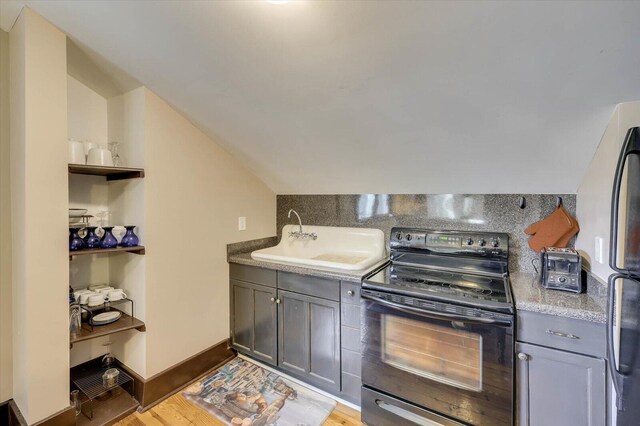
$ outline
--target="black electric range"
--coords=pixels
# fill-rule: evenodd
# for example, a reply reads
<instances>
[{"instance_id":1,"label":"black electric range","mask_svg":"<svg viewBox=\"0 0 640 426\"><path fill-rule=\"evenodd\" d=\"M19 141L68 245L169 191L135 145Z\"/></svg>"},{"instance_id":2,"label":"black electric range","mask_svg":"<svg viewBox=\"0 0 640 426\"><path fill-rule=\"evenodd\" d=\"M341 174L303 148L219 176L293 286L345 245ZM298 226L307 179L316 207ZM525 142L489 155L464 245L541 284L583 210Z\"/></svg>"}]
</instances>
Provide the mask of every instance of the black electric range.
<instances>
[{"instance_id":1,"label":"black electric range","mask_svg":"<svg viewBox=\"0 0 640 426\"><path fill-rule=\"evenodd\" d=\"M433 425L513 425L514 307L508 275L509 238L507 234L486 232L438 231L409 228L393 228L390 240L390 264L364 280L361 289L362 311L362 396L363 422L378 426L402 424L408 422Z\"/></svg>"}]
</instances>

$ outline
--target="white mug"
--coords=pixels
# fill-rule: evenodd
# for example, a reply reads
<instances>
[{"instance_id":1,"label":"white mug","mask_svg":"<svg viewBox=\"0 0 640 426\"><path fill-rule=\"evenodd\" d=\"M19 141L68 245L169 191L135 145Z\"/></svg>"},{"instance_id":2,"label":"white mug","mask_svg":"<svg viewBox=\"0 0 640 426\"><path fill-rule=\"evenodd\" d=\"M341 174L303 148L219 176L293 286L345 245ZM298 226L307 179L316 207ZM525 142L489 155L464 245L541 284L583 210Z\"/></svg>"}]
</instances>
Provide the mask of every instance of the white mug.
<instances>
[{"instance_id":1,"label":"white mug","mask_svg":"<svg viewBox=\"0 0 640 426\"><path fill-rule=\"evenodd\" d=\"M105 300L105 296L102 294L94 294L89 296L87 302L88 306L93 307L98 306L104 304Z\"/></svg>"},{"instance_id":2,"label":"white mug","mask_svg":"<svg viewBox=\"0 0 640 426\"><path fill-rule=\"evenodd\" d=\"M68 142L68 163L73 164L86 164L86 158L83 145L80 141L70 140Z\"/></svg>"},{"instance_id":3,"label":"white mug","mask_svg":"<svg viewBox=\"0 0 640 426\"><path fill-rule=\"evenodd\" d=\"M84 289L75 290L73 293L76 300L78 300L80 295L84 293L90 292L91 291L86 288L82 288Z\"/></svg>"},{"instance_id":4,"label":"white mug","mask_svg":"<svg viewBox=\"0 0 640 426\"><path fill-rule=\"evenodd\" d=\"M82 305L87 305L89 300L89 297L97 294L98 293L90 292L84 292L79 295L77 299L81 306Z\"/></svg>"},{"instance_id":5,"label":"white mug","mask_svg":"<svg viewBox=\"0 0 640 426\"><path fill-rule=\"evenodd\" d=\"M125 292L121 289L115 289L108 292L107 295L109 301L118 301L124 299L128 297Z\"/></svg>"},{"instance_id":6,"label":"white mug","mask_svg":"<svg viewBox=\"0 0 640 426\"><path fill-rule=\"evenodd\" d=\"M91 165L104 166L109 166L109 167L113 166L113 160L111 152L107 149L97 148L90 148L87 158L87 164Z\"/></svg>"},{"instance_id":7,"label":"white mug","mask_svg":"<svg viewBox=\"0 0 640 426\"><path fill-rule=\"evenodd\" d=\"M99 284L92 284L88 286L88 289L91 291L96 291L100 288L108 287L110 285L103 283Z\"/></svg>"}]
</instances>

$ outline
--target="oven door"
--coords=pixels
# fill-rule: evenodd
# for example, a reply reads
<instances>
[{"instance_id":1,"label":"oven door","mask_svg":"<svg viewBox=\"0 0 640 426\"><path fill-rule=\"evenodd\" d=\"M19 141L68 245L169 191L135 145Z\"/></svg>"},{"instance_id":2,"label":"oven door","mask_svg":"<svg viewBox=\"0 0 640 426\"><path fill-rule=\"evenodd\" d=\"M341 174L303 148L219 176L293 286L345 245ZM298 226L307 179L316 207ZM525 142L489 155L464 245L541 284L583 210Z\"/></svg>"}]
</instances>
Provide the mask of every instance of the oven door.
<instances>
[{"instance_id":1,"label":"oven door","mask_svg":"<svg viewBox=\"0 0 640 426\"><path fill-rule=\"evenodd\" d=\"M514 316L362 289L362 380L364 386L414 404L429 411L464 424L493 426L513 424L513 392ZM436 425L448 423L425 419L425 424ZM363 419L369 414L364 410Z\"/></svg>"}]
</instances>

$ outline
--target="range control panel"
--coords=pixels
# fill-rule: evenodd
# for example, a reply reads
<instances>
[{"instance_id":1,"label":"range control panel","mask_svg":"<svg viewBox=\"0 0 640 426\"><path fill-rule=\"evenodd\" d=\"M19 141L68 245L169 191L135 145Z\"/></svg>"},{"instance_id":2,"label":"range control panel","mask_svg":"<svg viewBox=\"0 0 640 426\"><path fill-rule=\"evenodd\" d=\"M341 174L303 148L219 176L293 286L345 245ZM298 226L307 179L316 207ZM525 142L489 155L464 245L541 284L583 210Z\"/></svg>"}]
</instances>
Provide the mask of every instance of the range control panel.
<instances>
[{"instance_id":1,"label":"range control panel","mask_svg":"<svg viewBox=\"0 0 640 426\"><path fill-rule=\"evenodd\" d=\"M390 237L390 249L420 249L434 252L451 253L495 257L508 257L508 234L500 233L465 231L440 231L398 227L392 229Z\"/></svg>"}]
</instances>

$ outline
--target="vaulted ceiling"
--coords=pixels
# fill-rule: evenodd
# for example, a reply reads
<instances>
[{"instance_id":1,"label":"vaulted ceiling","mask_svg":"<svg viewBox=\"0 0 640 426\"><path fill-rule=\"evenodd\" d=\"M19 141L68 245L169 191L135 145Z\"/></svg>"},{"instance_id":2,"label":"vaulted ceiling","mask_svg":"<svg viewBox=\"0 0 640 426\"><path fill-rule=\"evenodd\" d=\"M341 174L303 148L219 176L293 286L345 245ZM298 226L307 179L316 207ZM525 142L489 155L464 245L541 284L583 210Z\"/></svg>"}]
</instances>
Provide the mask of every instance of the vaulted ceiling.
<instances>
[{"instance_id":1,"label":"vaulted ceiling","mask_svg":"<svg viewBox=\"0 0 640 426\"><path fill-rule=\"evenodd\" d=\"M640 100L640 2L514 2L322 1L300 0L277 5L264 1L116 1L29 1L23 2L65 31L73 40L99 54L167 100L214 139L242 160L277 193L390 193L575 192L617 102ZM3 26L10 25L5 4Z\"/></svg>"}]
</instances>

